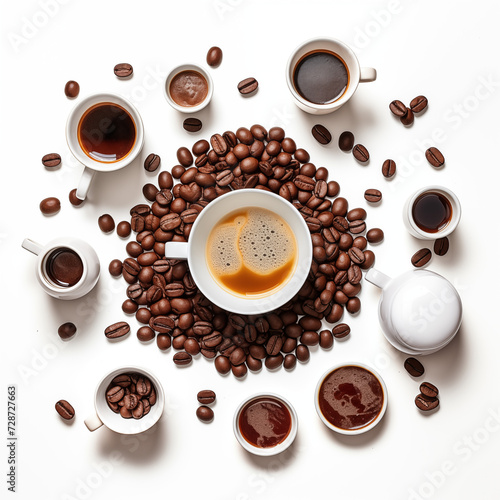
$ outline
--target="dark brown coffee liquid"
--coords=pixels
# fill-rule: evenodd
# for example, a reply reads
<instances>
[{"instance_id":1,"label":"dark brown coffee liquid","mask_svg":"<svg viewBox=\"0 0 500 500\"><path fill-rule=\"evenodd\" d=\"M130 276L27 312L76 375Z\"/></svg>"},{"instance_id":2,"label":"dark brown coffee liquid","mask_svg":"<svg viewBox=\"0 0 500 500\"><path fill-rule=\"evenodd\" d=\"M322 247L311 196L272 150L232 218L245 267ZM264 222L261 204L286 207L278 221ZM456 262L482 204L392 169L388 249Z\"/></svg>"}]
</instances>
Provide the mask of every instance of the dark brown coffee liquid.
<instances>
[{"instance_id":1,"label":"dark brown coffee liquid","mask_svg":"<svg viewBox=\"0 0 500 500\"><path fill-rule=\"evenodd\" d=\"M319 50L305 54L298 62L294 70L294 84L297 91L303 98L312 103L319 104L329 104L339 99L345 92L348 86L349 80L349 74L346 66L343 60L336 54L329 51Z\"/></svg>"},{"instance_id":2,"label":"dark brown coffee liquid","mask_svg":"<svg viewBox=\"0 0 500 500\"><path fill-rule=\"evenodd\" d=\"M452 208L448 199L443 195L437 192L427 192L420 195L415 201L412 208L412 217L418 227L425 232L436 233L448 225L452 217Z\"/></svg>"},{"instance_id":3,"label":"dark brown coffee liquid","mask_svg":"<svg viewBox=\"0 0 500 500\"><path fill-rule=\"evenodd\" d=\"M115 162L120 160L127 156L134 146L136 138L136 127L134 122L127 110L117 104L111 103L100 103L93 106L87 110L80 120L78 127L78 138L80 145L85 153L91 158L97 161L107 163Z\"/></svg>"},{"instance_id":4,"label":"dark brown coffee liquid","mask_svg":"<svg viewBox=\"0 0 500 500\"><path fill-rule=\"evenodd\" d=\"M56 285L63 287L71 287L77 284L80 280L83 274L83 263L79 255L74 251L64 246L53 251L49 256L46 262L46 272L49 279Z\"/></svg>"}]
</instances>

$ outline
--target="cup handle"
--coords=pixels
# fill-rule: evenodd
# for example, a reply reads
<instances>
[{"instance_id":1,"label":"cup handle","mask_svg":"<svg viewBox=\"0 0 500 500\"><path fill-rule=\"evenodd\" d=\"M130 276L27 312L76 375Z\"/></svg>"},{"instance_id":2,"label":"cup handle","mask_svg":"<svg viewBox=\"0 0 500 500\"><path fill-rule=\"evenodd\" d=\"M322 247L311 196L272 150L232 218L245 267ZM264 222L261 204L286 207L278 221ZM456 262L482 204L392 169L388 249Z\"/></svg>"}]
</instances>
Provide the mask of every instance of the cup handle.
<instances>
[{"instance_id":1,"label":"cup handle","mask_svg":"<svg viewBox=\"0 0 500 500\"><path fill-rule=\"evenodd\" d=\"M365 278L367 281L382 289L386 287L391 280L391 278L383 273L377 270L372 268L366 273Z\"/></svg>"},{"instance_id":2,"label":"cup handle","mask_svg":"<svg viewBox=\"0 0 500 500\"><path fill-rule=\"evenodd\" d=\"M361 67L360 74L360 82L370 82L375 81L377 77L377 73L376 69L369 67Z\"/></svg>"},{"instance_id":3,"label":"cup handle","mask_svg":"<svg viewBox=\"0 0 500 500\"><path fill-rule=\"evenodd\" d=\"M95 414L85 419L84 422L89 431L93 432L94 431L99 428L103 425L103 423L96 413Z\"/></svg>"},{"instance_id":4,"label":"cup handle","mask_svg":"<svg viewBox=\"0 0 500 500\"><path fill-rule=\"evenodd\" d=\"M85 167L76 192L76 197L81 200L85 200L92 180L94 176L95 172L94 170L87 167Z\"/></svg>"},{"instance_id":5,"label":"cup handle","mask_svg":"<svg viewBox=\"0 0 500 500\"><path fill-rule=\"evenodd\" d=\"M165 245L165 257L175 259L188 259L188 242L166 242Z\"/></svg>"},{"instance_id":6,"label":"cup handle","mask_svg":"<svg viewBox=\"0 0 500 500\"><path fill-rule=\"evenodd\" d=\"M43 248L43 246L29 239L25 239L22 243L22 247L32 253L38 256L41 252Z\"/></svg>"}]
</instances>

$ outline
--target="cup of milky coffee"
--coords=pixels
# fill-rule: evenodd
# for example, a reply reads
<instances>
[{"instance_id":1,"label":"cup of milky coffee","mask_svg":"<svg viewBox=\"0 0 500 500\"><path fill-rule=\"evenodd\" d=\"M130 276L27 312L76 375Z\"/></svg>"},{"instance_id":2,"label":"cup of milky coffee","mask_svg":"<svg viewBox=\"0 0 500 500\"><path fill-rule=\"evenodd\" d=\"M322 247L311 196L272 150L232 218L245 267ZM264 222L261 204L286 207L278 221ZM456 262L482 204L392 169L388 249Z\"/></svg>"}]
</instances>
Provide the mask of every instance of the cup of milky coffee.
<instances>
[{"instance_id":1,"label":"cup of milky coffee","mask_svg":"<svg viewBox=\"0 0 500 500\"><path fill-rule=\"evenodd\" d=\"M308 113L319 115L330 113L338 109L352 97L360 82L370 82L375 80L377 75L375 68L361 67L357 58L352 49L342 42L333 38L321 37L306 41L294 50L288 61L286 69L286 82L297 106Z\"/></svg>"},{"instance_id":2,"label":"cup of milky coffee","mask_svg":"<svg viewBox=\"0 0 500 500\"><path fill-rule=\"evenodd\" d=\"M94 249L86 242L76 238L69 237L54 239L46 245L41 245L29 239L23 240L22 247L37 256L36 271L36 278L46 293L56 298L67 300L77 299L91 291L97 283L100 273L100 265L98 257Z\"/></svg>"},{"instance_id":3,"label":"cup of milky coffee","mask_svg":"<svg viewBox=\"0 0 500 500\"><path fill-rule=\"evenodd\" d=\"M427 240L433 240L445 237L452 233L458 225L461 217L461 205L456 195L448 188L441 186L428 186L418 190L409 197L406 202L403 209L403 220L406 227L410 234L417 238Z\"/></svg>"},{"instance_id":4,"label":"cup of milky coffee","mask_svg":"<svg viewBox=\"0 0 500 500\"><path fill-rule=\"evenodd\" d=\"M83 201L86 197L95 172L111 172L122 168L130 164L138 155L142 149L144 141L144 131L141 116L135 107L127 100L119 95L108 93L100 93L88 97L77 104L71 112L68 118L66 128L66 137L69 148L74 156L85 167L76 192L76 197Z\"/></svg>"},{"instance_id":5,"label":"cup of milky coffee","mask_svg":"<svg viewBox=\"0 0 500 500\"><path fill-rule=\"evenodd\" d=\"M164 88L164 94L167 101L172 107L178 111L186 113L194 113L199 111L208 105L212 97L213 91L213 82L209 73L200 66L193 64L183 64L173 69L168 76Z\"/></svg>"},{"instance_id":6,"label":"cup of milky coffee","mask_svg":"<svg viewBox=\"0 0 500 500\"><path fill-rule=\"evenodd\" d=\"M381 376L372 368L358 362L351 362L337 366L324 373L318 382L315 393L315 407L320 418L327 427L339 433L347 435L357 435L368 431L377 425L384 416L387 406L387 388Z\"/></svg>"},{"instance_id":7,"label":"cup of milky coffee","mask_svg":"<svg viewBox=\"0 0 500 500\"><path fill-rule=\"evenodd\" d=\"M192 227L188 242L166 242L165 247L165 257L187 259L192 277L199 289L211 302L228 311L243 314L261 314L278 308L293 298L302 286L308 275L312 259L312 242L308 228L300 212L289 202L274 193L253 189L241 189L223 195L209 203L200 213Z\"/></svg>"}]
</instances>

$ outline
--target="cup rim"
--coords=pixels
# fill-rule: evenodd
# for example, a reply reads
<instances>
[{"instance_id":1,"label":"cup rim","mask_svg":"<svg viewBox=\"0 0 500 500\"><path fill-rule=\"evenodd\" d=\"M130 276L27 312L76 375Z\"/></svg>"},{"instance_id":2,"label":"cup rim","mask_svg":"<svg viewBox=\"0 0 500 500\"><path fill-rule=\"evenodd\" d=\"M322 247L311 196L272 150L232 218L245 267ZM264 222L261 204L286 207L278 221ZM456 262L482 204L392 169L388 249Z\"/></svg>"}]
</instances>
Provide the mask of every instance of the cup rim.
<instances>
[{"instance_id":1,"label":"cup rim","mask_svg":"<svg viewBox=\"0 0 500 500\"><path fill-rule=\"evenodd\" d=\"M437 185L431 185L420 188L411 195L408 201L407 210L407 218L412 230L423 238L433 240L447 236L448 236L455 230L459 223L461 218L461 205L458 198L455 193L445 186ZM442 230L432 233L424 231L418 227L413 218L412 211L413 205L418 197L428 191L440 192L445 195L454 206L451 221Z\"/></svg>"},{"instance_id":2,"label":"cup rim","mask_svg":"<svg viewBox=\"0 0 500 500\"><path fill-rule=\"evenodd\" d=\"M350 55L355 63L358 73L360 73L360 64L356 55L350 46L338 39L325 36L321 36L308 39L296 47L289 56L286 66L286 79L288 87L293 97L303 105L310 108L322 111L332 111L341 106L350 99L358 87L360 74L356 80L350 82L347 90L340 98L331 103L325 104L318 104L307 100L300 95L296 90L292 80L291 74L293 71L292 62L298 52L308 45L313 43L322 42L322 41L339 45ZM351 68L348 62L344 60L350 72Z\"/></svg>"},{"instance_id":3,"label":"cup rim","mask_svg":"<svg viewBox=\"0 0 500 500\"><path fill-rule=\"evenodd\" d=\"M103 424L106 427L116 433L124 435L132 435L141 433L147 431L157 423L163 414L165 397L163 388L159 378L150 371L144 368L132 365L127 365L127 366L115 368L101 378L96 387L94 394L94 406L96 414ZM148 425L139 431L136 431L131 429L127 432L116 430L107 417L103 417L99 409L97 400L99 391L101 387L108 378L113 378L122 372L137 372L147 376L153 383L158 396L162 396L157 398L157 404L161 400L161 407L155 416ZM137 423L137 420L133 419L128 420L124 419L126 422ZM105 401L104 404L108 405Z\"/></svg>"},{"instance_id":4,"label":"cup rim","mask_svg":"<svg viewBox=\"0 0 500 500\"><path fill-rule=\"evenodd\" d=\"M252 395L243 400L238 406L235 411L233 419L233 431L238 442L245 450L255 455L262 456L271 456L279 454L283 452L291 446L295 439L298 431L298 416L295 409L289 401L282 396L272 392L264 391ZM243 437L239 428L239 416L244 406L251 401L262 397L267 397L274 398L285 404L291 415L291 428L289 433L285 440L273 447L265 448L260 448L255 446L250 443Z\"/></svg>"},{"instance_id":5,"label":"cup rim","mask_svg":"<svg viewBox=\"0 0 500 500\"><path fill-rule=\"evenodd\" d=\"M67 145L74 157L85 166L95 171L105 172L109 172L121 169L133 162L141 151L143 147L145 138L143 121L138 109L126 98L118 93L108 92L100 92L89 95L77 102L70 112L67 119L65 133ZM136 140L132 148L126 156L121 159L114 162L99 162L88 156L78 145L78 149L74 148L70 136L73 130L75 120L77 120L76 126L78 129L78 124L84 112L92 106L88 102L96 100L95 104L102 102L111 102L123 106L132 115L136 128Z\"/></svg>"},{"instance_id":6,"label":"cup rim","mask_svg":"<svg viewBox=\"0 0 500 500\"><path fill-rule=\"evenodd\" d=\"M357 435L365 433L372 429L381 421L385 414L388 404L388 392L385 382L377 370L368 365L361 362L354 361L352 362L343 362L335 365L322 374L317 384L314 395L314 401L317 414L323 423L330 429L340 434L347 435ZM349 366L354 366L362 368L372 373L378 380L382 388L384 399L381 410L377 416L372 422L365 426L357 429L344 429L336 426L327 420L321 411L319 404L319 392L322 385L327 376L337 369Z\"/></svg>"},{"instance_id":7,"label":"cup rim","mask_svg":"<svg viewBox=\"0 0 500 500\"><path fill-rule=\"evenodd\" d=\"M211 101L213 94L214 87L212 78L208 71L201 65L193 63L184 63L178 65L171 70L164 81L163 88L163 93L165 98L172 108L182 113L187 113L189 114L197 112L205 108ZM181 106L174 101L171 97L168 88L173 77L182 71L186 71L187 70L191 70L199 72L207 80L208 88L207 97L198 105L189 107Z\"/></svg>"}]
</instances>

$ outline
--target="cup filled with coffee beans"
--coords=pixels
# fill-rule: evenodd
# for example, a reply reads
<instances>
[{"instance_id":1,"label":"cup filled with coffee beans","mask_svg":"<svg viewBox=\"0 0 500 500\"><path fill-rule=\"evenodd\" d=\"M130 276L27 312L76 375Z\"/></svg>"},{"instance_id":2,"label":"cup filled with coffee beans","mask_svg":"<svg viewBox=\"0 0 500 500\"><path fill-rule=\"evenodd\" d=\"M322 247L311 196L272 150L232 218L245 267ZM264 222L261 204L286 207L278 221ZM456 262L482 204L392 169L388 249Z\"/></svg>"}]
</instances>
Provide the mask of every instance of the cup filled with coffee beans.
<instances>
[{"instance_id":1,"label":"cup filled with coffee beans","mask_svg":"<svg viewBox=\"0 0 500 500\"><path fill-rule=\"evenodd\" d=\"M241 314L260 314L276 309L294 297L302 286L308 275L312 259L312 243L307 225L299 211L285 199L271 192L253 189L242 189L227 193L212 201L197 217L192 227L188 242L166 242L165 247L165 257L187 259L192 278L205 297L225 310ZM163 218L165 228L170 216L172 228L179 222L179 214L171 213Z\"/></svg>"},{"instance_id":2,"label":"cup filled with coffee beans","mask_svg":"<svg viewBox=\"0 0 500 500\"><path fill-rule=\"evenodd\" d=\"M164 406L164 394L162 386L158 378L148 370L132 366L116 369L104 376L97 386L94 399L96 414L85 419L85 424L90 431L94 431L103 425L120 434L137 434L147 430L157 423L162 415Z\"/></svg>"},{"instance_id":3,"label":"cup filled with coffee beans","mask_svg":"<svg viewBox=\"0 0 500 500\"><path fill-rule=\"evenodd\" d=\"M288 61L286 69L286 78L289 89L297 106L306 112L317 115L328 114L338 109L352 97L360 82L370 82L375 80L377 75L375 68L361 67L357 58L351 48L342 42L333 38L321 37L306 41L294 50Z\"/></svg>"},{"instance_id":4,"label":"cup filled with coffee beans","mask_svg":"<svg viewBox=\"0 0 500 500\"><path fill-rule=\"evenodd\" d=\"M446 237L454 231L458 225L461 217L461 206L457 196L448 188L441 186L429 186L420 189L411 195L407 200L404 206L403 213L403 220L406 227L412 236L420 239L429 240L433 240Z\"/></svg>"},{"instance_id":5,"label":"cup filled with coffee beans","mask_svg":"<svg viewBox=\"0 0 500 500\"><path fill-rule=\"evenodd\" d=\"M213 82L209 73L200 66L193 64L184 64L174 68L168 75L164 88L164 94L167 101L172 107L178 111L186 113L194 113L200 111L210 103L213 92Z\"/></svg>"},{"instance_id":6,"label":"cup filled with coffee beans","mask_svg":"<svg viewBox=\"0 0 500 500\"><path fill-rule=\"evenodd\" d=\"M79 298L90 292L98 281L100 273L100 262L94 249L86 242L77 238L68 237L55 239L44 246L29 239L23 240L22 247L37 256L36 269L36 278L46 293L58 299L71 300Z\"/></svg>"},{"instance_id":7,"label":"cup filled with coffee beans","mask_svg":"<svg viewBox=\"0 0 500 500\"><path fill-rule=\"evenodd\" d=\"M381 420L385 413L388 403L386 386L381 376L372 368L358 362L340 364L324 373L318 382L315 393L315 407L320 418L327 427L341 434L350 435L357 435L373 429Z\"/></svg>"},{"instance_id":8,"label":"cup filled with coffee beans","mask_svg":"<svg viewBox=\"0 0 500 500\"><path fill-rule=\"evenodd\" d=\"M135 159L142 149L144 141L144 130L141 116L135 107L126 99L116 94L106 93L99 93L88 97L77 104L71 112L68 118L66 128L66 137L69 148L74 156L85 167L76 192L76 197L81 200L85 199L95 172L111 172L122 168L130 164Z\"/></svg>"},{"instance_id":9,"label":"cup filled with coffee beans","mask_svg":"<svg viewBox=\"0 0 500 500\"><path fill-rule=\"evenodd\" d=\"M253 395L242 402L238 407L234 415L233 428L236 438L243 448L253 454L261 456L271 456L283 452L291 446L296 436L298 428L298 418L294 408L284 397L271 393L263 393Z\"/></svg>"}]
</instances>

